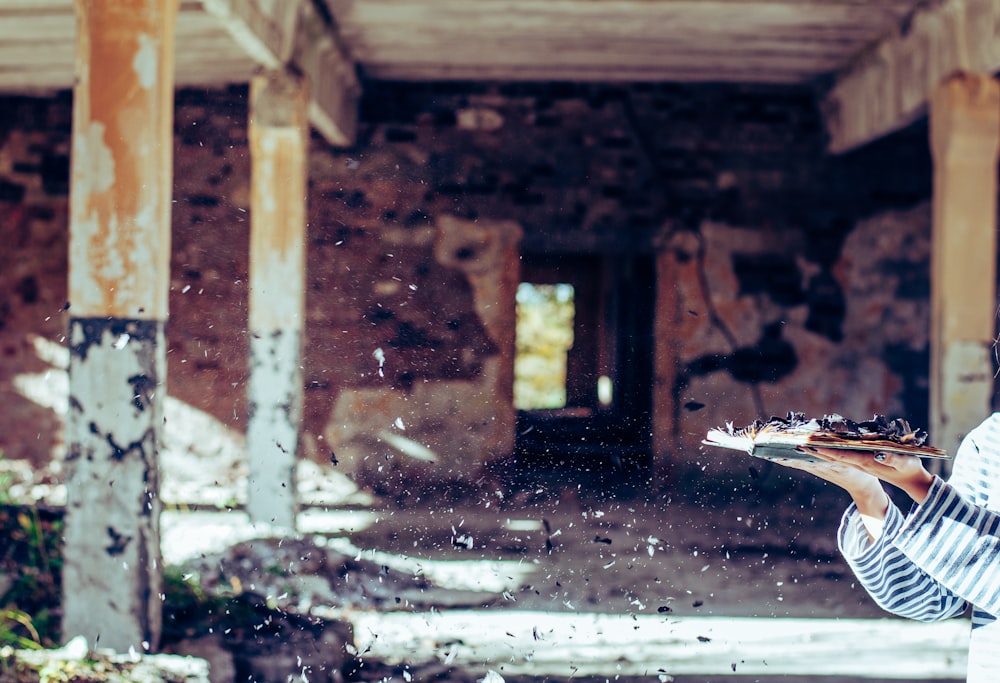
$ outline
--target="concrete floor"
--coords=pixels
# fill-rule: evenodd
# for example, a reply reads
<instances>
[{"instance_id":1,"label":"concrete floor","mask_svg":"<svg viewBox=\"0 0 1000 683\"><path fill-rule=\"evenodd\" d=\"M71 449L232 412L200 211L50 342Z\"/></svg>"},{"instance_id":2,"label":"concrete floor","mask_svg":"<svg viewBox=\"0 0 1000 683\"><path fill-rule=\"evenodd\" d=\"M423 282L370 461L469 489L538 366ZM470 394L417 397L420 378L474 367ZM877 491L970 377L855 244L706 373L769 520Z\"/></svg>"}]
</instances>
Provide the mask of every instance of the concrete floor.
<instances>
[{"instance_id":1,"label":"concrete floor","mask_svg":"<svg viewBox=\"0 0 1000 683\"><path fill-rule=\"evenodd\" d=\"M760 681L818 683L904 680L963 681L968 624L964 619L926 625L892 618L880 611L857 585L836 550L833 538L842 502L836 492L821 501L812 508L795 503L803 495L778 496L779 503L740 497L704 506L657 496L620 501L585 495L540 495L515 501L417 506L382 505L311 508L300 515L298 532L328 548L431 581L436 590L422 604L386 609L315 610L316 615L350 620L364 663L361 679L497 681L489 671L509 681L567 680ZM187 513L172 511L163 516L165 560L170 564L223 543L285 531L253 528L241 512Z\"/></svg>"}]
</instances>

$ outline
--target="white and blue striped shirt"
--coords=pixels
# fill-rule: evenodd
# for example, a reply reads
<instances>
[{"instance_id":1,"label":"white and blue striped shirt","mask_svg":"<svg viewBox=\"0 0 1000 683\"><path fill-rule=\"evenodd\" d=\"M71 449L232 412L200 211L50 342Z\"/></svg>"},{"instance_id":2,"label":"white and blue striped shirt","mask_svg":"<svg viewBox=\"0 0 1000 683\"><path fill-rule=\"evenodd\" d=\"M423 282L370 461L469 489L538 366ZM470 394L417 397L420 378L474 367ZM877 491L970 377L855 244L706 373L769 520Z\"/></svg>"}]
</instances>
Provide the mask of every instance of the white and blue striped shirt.
<instances>
[{"instance_id":1,"label":"white and blue striped shirt","mask_svg":"<svg viewBox=\"0 0 1000 683\"><path fill-rule=\"evenodd\" d=\"M961 615L971 606L972 616L967 683L995 683L1000 680L1000 498L1000 413L995 413L968 434L956 454L952 474L947 483L936 477L925 502L914 506L906 516L890 502L882 533L873 543L854 504L845 513L838 535L841 550L860 582L878 604L891 613L922 621L937 621Z\"/></svg>"}]
</instances>

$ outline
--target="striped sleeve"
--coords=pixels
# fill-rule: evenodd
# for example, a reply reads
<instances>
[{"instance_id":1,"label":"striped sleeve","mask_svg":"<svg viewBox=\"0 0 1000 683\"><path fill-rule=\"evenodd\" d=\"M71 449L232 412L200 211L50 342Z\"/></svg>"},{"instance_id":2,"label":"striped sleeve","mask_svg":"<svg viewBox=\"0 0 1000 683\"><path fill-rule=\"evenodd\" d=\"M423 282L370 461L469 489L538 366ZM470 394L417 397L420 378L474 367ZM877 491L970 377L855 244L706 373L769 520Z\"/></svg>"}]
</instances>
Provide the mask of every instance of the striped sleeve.
<instances>
[{"instance_id":1,"label":"striped sleeve","mask_svg":"<svg viewBox=\"0 0 1000 683\"><path fill-rule=\"evenodd\" d=\"M924 503L916 507L892 542L903 554L945 590L975 605L980 609L995 616L1000 614L1000 515L971 502L954 487L937 479Z\"/></svg>"},{"instance_id":2,"label":"striped sleeve","mask_svg":"<svg viewBox=\"0 0 1000 683\"><path fill-rule=\"evenodd\" d=\"M966 601L942 585L926 572L896 545L895 541L908 521L894 504L889 505L882 535L873 542L869 538L856 507L852 504L845 513L838 535L838 540L842 553L860 583L878 605L890 613L921 621L937 621L960 615L966 610Z\"/></svg>"}]
</instances>

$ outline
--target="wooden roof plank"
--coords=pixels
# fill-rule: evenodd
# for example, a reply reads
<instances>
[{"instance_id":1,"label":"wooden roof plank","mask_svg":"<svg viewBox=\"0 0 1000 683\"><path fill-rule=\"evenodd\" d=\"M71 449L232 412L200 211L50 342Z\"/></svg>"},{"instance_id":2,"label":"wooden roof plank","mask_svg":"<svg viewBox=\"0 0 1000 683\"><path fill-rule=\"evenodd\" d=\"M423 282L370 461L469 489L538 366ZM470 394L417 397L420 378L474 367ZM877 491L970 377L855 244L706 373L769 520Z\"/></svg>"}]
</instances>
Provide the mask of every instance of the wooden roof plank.
<instances>
[{"instance_id":1,"label":"wooden roof plank","mask_svg":"<svg viewBox=\"0 0 1000 683\"><path fill-rule=\"evenodd\" d=\"M475 31L483 27L500 31L533 31L545 33L555 27L571 25L582 30L600 31L616 26L647 33L652 30L689 29L703 28L714 32L738 25L750 30L768 30L807 25L823 26L836 25L848 27L853 30L881 32L906 15L898 5L862 4L783 2L779 0L762 0L754 2L736 2L721 0L679 0L668 2L653 2L641 0L606 0L601 2L578 0L479 0L472 2L464 0L327 0L344 36L356 37L354 32L373 32L382 26L404 26L416 31L437 26L452 30Z\"/></svg>"},{"instance_id":2,"label":"wooden roof plank","mask_svg":"<svg viewBox=\"0 0 1000 683\"><path fill-rule=\"evenodd\" d=\"M490 73L502 79L503 66L517 67L509 79L524 78L526 64L546 65L554 79L581 73L586 80L621 79L621 65L655 80L687 79L695 72L711 77L709 68L692 68L690 54L702 53L720 67L719 78L785 65L779 54L802 63L773 77L758 74L753 78L784 81L796 72L803 83L834 72L892 29L918 4L916 0L861 1L835 0L475 0L327 0L341 34L367 76L419 80L430 75ZM533 75L545 70L540 66L529 69Z\"/></svg>"},{"instance_id":3,"label":"wooden roof plank","mask_svg":"<svg viewBox=\"0 0 1000 683\"><path fill-rule=\"evenodd\" d=\"M554 81L628 83L651 82L704 83L747 83L797 85L812 77L812 72L799 69L777 70L762 70L747 66L707 67L652 68L640 66L623 66L613 70L576 65L557 66L532 64L480 65L458 64L451 65L412 63L404 67L394 64L371 64L365 67L366 76L387 81L490 81L497 82L520 81Z\"/></svg>"},{"instance_id":4,"label":"wooden roof plank","mask_svg":"<svg viewBox=\"0 0 1000 683\"><path fill-rule=\"evenodd\" d=\"M397 61L417 58L462 61L471 53L478 60L507 59L511 54L529 58L543 56L556 61L562 60L566 51L571 51L577 56L595 63L611 54L627 55L655 63L671 57L692 54L710 55L724 61L739 61L752 53L771 55L811 56L839 62L854 55L853 44L825 43L804 39L788 40L777 43L752 39L735 38L725 43L710 42L687 37L669 38L639 43L623 38L608 38L583 43L570 36L538 40L523 37L511 38L480 35L446 43L428 39L387 45L371 53L365 61Z\"/></svg>"}]
</instances>

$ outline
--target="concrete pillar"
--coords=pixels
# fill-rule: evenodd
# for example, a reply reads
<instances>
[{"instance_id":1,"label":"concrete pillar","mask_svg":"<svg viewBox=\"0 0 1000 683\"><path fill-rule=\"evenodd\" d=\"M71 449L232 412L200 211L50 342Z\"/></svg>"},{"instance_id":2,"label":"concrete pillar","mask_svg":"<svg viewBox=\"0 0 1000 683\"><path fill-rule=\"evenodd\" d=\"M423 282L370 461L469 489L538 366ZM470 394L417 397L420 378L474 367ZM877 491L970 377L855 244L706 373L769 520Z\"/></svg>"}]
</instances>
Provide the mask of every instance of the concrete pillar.
<instances>
[{"instance_id":1,"label":"concrete pillar","mask_svg":"<svg viewBox=\"0 0 1000 683\"><path fill-rule=\"evenodd\" d=\"M306 82L289 71L276 70L254 76L251 85L249 133L252 159L249 322L250 348L249 410L247 433L249 479L248 509L251 520L294 528L296 515L295 466L303 396L301 353L304 324L305 248L307 149L309 137Z\"/></svg>"},{"instance_id":2,"label":"concrete pillar","mask_svg":"<svg viewBox=\"0 0 1000 683\"><path fill-rule=\"evenodd\" d=\"M70 396L67 423L67 497L63 578L63 638L84 635L90 644L119 651L156 649L161 629L161 583L157 454L161 444L166 371L164 332L168 311L172 162L174 31L178 0L77 0L76 84L74 90L69 277Z\"/></svg>"},{"instance_id":3,"label":"concrete pillar","mask_svg":"<svg viewBox=\"0 0 1000 683\"><path fill-rule=\"evenodd\" d=\"M931 95L930 134L934 163L932 264L930 428L932 443L953 452L967 432L990 413L993 385L991 354L996 326L997 190L997 167L1000 142L1000 86L990 75L958 74L944 81Z\"/></svg>"}]
</instances>

